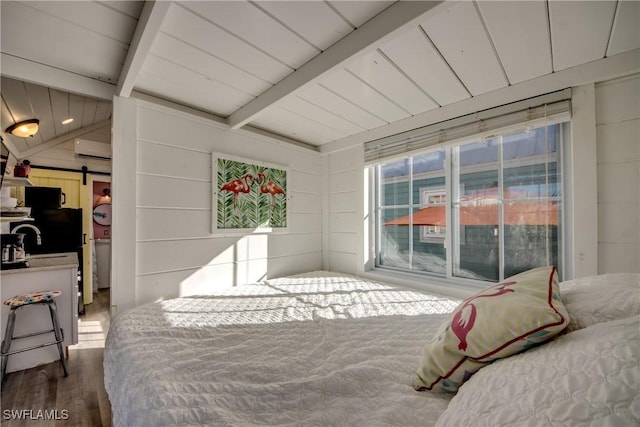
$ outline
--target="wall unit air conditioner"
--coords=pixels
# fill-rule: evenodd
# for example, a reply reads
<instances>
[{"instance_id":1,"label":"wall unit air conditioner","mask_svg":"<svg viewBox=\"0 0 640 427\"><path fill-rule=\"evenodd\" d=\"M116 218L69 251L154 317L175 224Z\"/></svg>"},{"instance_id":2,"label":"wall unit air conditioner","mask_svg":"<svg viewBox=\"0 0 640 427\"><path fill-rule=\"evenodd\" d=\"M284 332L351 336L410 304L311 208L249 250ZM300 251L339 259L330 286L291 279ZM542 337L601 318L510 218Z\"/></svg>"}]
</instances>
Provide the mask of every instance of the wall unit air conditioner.
<instances>
[{"instance_id":1,"label":"wall unit air conditioner","mask_svg":"<svg viewBox=\"0 0 640 427\"><path fill-rule=\"evenodd\" d=\"M75 139L75 154L80 157L108 160L112 159L111 144L95 141L79 139Z\"/></svg>"}]
</instances>

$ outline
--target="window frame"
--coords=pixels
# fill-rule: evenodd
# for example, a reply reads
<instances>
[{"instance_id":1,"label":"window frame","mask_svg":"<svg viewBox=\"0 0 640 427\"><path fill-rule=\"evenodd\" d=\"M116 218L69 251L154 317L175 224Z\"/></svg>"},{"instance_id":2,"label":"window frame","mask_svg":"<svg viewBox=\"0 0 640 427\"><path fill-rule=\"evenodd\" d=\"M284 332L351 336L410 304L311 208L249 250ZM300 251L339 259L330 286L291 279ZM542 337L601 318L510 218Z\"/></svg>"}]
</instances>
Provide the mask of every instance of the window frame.
<instances>
[{"instance_id":1,"label":"window frame","mask_svg":"<svg viewBox=\"0 0 640 427\"><path fill-rule=\"evenodd\" d=\"M446 274L414 269L411 260L408 268L380 265L380 240L383 233L379 232L381 222L381 211L380 198L382 181L379 177L380 165L402 159L412 158L444 149L445 157L444 163L445 183L444 191L419 189L421 196L420 205L415 204L413 198L409 202L408 208L410 212L417 207L426 205L422 197L423 192L432 194L443 192L449 201L454 199L453 189L462 185L457 180L460 173L454 173L453 151L458 147L488 138L483 134L470 136L380 160L368 166L370 211L374 214L374 220L369 228L370 241L374 242L372 262L368 270L378 270L396 272L415 277L429 277L444 279L449 283L482 288L493 281L477 280L453 275L454 264L453 253L455 249L453 243L454 224L445 231L444 239L438 240L445 245ZM571 117L562 120L539 124L533 128L545 128L552 125L559 125L557 132L557 156L556 163L559 170L561 194L558 200L563 212L559 212L557 231L558 236L557 257L558 269L561 274L567 255L567 248L565 231L567 227L565 213L569 193L571 172L567 166L570 161L565 155L571 143ZM499 281L504 279L505 244L504 221L499 222ZM531 126L516 128L511 127L495 132L490 136L501 138L514 133L530 130ZM502 146L499 150L500 188L502 188L502 180L505 167ZM445 202L447 225L452 221L453 202ZM410 191L413 191L413 162L410 162L409 177ZM410 261L414 252L413 233L410 232ZM464 244L464 227L459 227L460 239L460 244ZM423 242L421 230L419 241ZM433 243L435 238L427 242Z\"/></svg>"}]
</instances>

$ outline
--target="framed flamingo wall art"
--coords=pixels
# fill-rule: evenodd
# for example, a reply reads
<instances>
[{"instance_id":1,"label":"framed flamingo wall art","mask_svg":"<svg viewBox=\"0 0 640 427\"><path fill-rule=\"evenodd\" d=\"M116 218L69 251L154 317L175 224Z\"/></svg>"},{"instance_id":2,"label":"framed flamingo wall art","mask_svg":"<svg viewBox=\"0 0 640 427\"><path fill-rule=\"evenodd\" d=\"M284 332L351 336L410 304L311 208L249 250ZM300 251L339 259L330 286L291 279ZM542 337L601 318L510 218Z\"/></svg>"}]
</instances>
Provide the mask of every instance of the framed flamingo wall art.
<instances>
[{"instance_id":1,"label":"framed flamingo wall art","mask_svg":"<svg viewBox=\"0 0 640 427\"><path fill-rule=\"evenodd\" d=\"M213 153L212 158L213 216L212 220L214 232L221 230L259 230L282 229L287 228L287 169L283 167L258 163Z\"/></svg>"}]
</instances>

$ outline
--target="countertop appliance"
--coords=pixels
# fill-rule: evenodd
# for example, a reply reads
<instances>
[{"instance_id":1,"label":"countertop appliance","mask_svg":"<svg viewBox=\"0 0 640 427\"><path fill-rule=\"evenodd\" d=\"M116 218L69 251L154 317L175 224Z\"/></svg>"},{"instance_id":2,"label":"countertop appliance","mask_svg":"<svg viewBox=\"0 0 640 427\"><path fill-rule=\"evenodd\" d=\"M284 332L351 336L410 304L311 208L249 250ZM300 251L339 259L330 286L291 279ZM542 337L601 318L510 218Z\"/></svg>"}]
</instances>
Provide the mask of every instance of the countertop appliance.
<instances>
[{"instance_id":1,"label":"countertop appliance","mask_svg":"<svg viewBox=\"0 0 640 427\"><path fill-rule=\"evenodd\" d=\"M2 254L1 265L1 269L25 268L29 266L24 247L24 239L25 235L21 233L14 234L1 234L1 241Z\"/></svg>"},{"instance_id":2,"label":"countertop appliance","mask_svg":"<svg viewBox=\"0 0 640 427\"><path fill-rule=\"evenodd\" d=\"M25 206L31 207L32 210L49 209L57 209L62 207L66 202L66 195L63 193L61 188L47 187L25 187Z\"/></svg>"}]
</instances>

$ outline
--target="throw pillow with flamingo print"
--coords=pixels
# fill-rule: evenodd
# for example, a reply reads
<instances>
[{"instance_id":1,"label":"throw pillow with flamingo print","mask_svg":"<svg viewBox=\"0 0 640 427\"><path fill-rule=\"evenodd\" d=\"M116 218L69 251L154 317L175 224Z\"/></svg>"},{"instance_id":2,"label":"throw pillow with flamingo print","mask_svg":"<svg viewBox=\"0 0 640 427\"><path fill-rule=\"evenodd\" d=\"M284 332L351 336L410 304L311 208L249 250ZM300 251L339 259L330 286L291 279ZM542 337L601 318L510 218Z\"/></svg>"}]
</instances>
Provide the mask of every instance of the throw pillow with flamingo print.
<instances>
[{"instance_id":1,"label":"throw pillow with flamingo print","mask_svg":"<svg viewBox=\"0 0 640 427\"><path fill-rule=\"evenodd\" d=\"M217 229L248 229L283 228L287 226L287 170L214 156L215 173L214 177L215 223Z\"/></svg>"},{"instance_id":2,"label":"throw pillow with flamingo print","mask_svg":"<svg viewBox=\"0 0 640 427\"><path fill-rule=\"evenodd\" d=\"M426 344L414 383L414 388L419 391L430 390L454 392L478 370L495 360L521 352L554 338L570 323L569 315L560 297L558 278L555 266L537 268L518 274L486 288L461 302L448 319L440 327L430 342Z\"/></svg>"}]
</instances>

